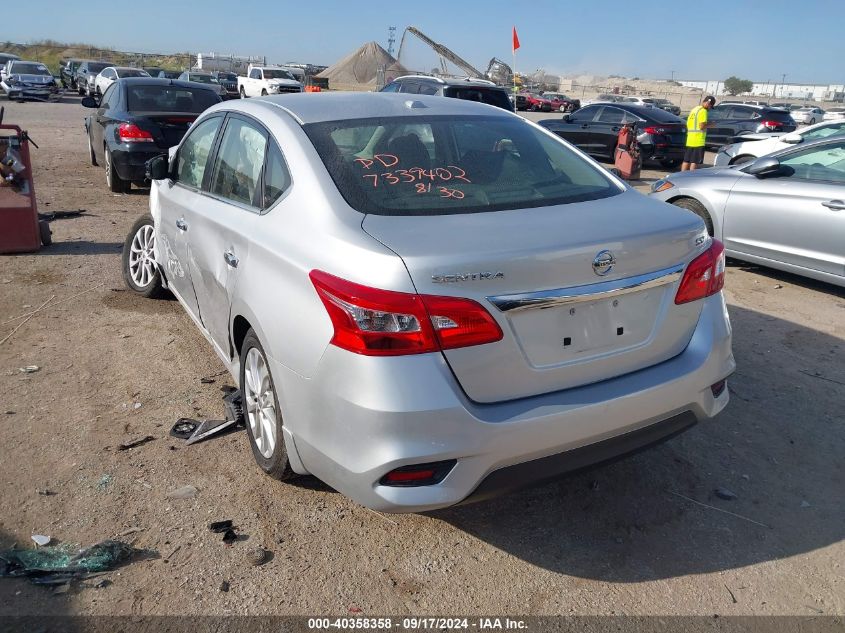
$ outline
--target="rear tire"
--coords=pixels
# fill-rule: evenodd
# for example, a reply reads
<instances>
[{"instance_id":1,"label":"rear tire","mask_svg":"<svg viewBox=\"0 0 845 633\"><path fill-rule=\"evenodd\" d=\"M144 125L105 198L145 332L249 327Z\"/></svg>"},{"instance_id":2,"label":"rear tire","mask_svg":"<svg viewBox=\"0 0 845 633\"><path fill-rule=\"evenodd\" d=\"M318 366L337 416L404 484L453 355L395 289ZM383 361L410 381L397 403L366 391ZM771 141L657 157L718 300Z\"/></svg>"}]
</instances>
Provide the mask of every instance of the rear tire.
<instances>
[{"instance_id":1,"label":"rear tire","mask_svg":"<svg viewBox=\"0 0 845 633\"><path fill-rule=\"evenodd\" d=\"M692 212L699 216L705 223L708 233L712 237L714 234L714 230L712 221L705 207L698 201L692 198L680 198L671 202L676 206L683 208Z\"/></svg>"},{"instance_id":2,"label":"rear tire","mask_svg":"<svg viewBox=\"0 0 845 633\"><path fill-rule=\"evenodd\" d=\"M125 283L130 290L146 298L158 298L165 294L162 275L160 268L155 259L155 231L153 217L149 214L144 214L133 225L128 234L124 243L122 255L122 272Z\"/></svg>"},{"instance_id":3,"label":"rear tire","mask_svg":"<svg viewBox=\"0 0 845 633\"><path fill-rule=\"evenodd\" d=\"M254 457L258 465L265 473L278 480L290 480L297 474L291 469L284 440L282 412L279 405L266 354L254 330L250 329L247 333L241 348L239 382L242 395L247 432Z\"/></svg>"},{"instance_id":4,"label":"rear tire","mask_svg":"<svg viewBox=\"0 0 845 633\"><path fill-rule=\"evenodd\" d=\"M681 163L681 159L675 158L669 159L664 159L660 161L661 166L668 169L675 168Z\"/></svg>"},{"instance_id":5,"label":"rear tire","mask_svg":"<svg viewBox=\"0 0 845 633\"><path fill-rule=\"evenodd\" d=\"M94 150L91 138L90 132L89 130L88 135L88 144L89 156L90 162L92 166L98 166L98 164Z\"/></svg>"},{"instance_id":6,"label":"rear tire","mask_svg":"<svg viewBox=\"0 0 845 633\"><path fill-rule=\"evenodd\" d=\"M111 153L107 147L104 150L105 161L106 181L109 190L115 193L126 193L129 189L131 184L120 177L113 162Z\"/></svg>"},{"instance_id":7,"label":"rear tire","mask_svg":"<svg viewBox=\"0 0 845 633\"><path fill-rule=\"evenodd\" d=\"M564 113L567 111L567 107L565 105L561 105L559 108L559 112Z\"/></svg>"},{"instance_id":8,"label":"rear tire","mask_svg":"<svg viewBox=\"0 0 845 633\"><path fill-rule=\"evenodd\" d=\"M266 89L262 89L261 94L261 96L268 96L268 93Z\"/></svg>"}]
</instances>

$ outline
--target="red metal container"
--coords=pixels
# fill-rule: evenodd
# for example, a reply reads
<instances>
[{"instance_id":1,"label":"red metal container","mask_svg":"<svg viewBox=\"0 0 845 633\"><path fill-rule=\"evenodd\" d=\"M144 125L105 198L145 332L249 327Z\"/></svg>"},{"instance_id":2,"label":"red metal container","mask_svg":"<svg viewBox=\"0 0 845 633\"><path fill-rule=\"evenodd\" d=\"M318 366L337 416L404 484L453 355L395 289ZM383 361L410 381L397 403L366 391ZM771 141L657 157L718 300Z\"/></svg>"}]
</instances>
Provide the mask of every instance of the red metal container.
<instances>
[{"instance_id":1,"label":"red metal container","mask_svg":"<svg viewBox=\"0 0 845 633\"><path fill-rule=\"evenodd\" d=\"M2 180L0 184L0 253L30 252L39 250L42 241L39 225L28 139L19 126L2 124L2 115L0 115L0 156Z\"/></svg>"}]
</instances>

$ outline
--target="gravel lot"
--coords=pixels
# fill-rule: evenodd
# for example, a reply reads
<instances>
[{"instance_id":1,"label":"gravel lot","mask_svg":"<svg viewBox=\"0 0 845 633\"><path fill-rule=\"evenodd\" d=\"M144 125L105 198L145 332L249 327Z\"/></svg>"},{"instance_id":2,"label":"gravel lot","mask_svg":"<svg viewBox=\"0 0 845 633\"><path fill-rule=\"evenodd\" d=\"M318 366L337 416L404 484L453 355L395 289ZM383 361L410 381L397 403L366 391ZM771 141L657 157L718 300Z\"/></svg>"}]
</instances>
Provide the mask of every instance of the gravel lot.
<instances>
[{"instance_id":1,"label":"gravel lot","mask_svg":"<svg viewBox=\"0 0 845 633\"><path fill-rule=\"evenodd\" d=\"M120 248L131 223L147 208L146 192L115 196L106 190L103 169L88 166L81 107L75 97L56 104L5 103L7 121L25 126L41 148L33 151L40 211L86 210L84 216L52 222L54 244L36 254L0 257L0 339L22 322L20 318L55 295L52 306L34 316L0 347L0 547L31 546L30 534L47 534L61 542L87 545L140 527L124 538L161 556L134 562L106 576L113 583L103 588L75 587L62 596L20 580L0 580L0 614L345 614L361 609L364 614L845 614L845 468L845 357L845 292L835 287L736 262L728 268L726 285L738 368L730 383L732 400L724 414L651 451L559 482L488 502L422 515L382 515L356 505L313 479L289 486L263 476L254 463L243 431L186 448L167 434L177 417L220 417L223 412L220 387L231 382L208 344L175 300L147 301L125 292L120 274ZM246 539L227 547L205 527L208 521L232 518ZM247 550L257 545L272 553L272 560L258 568L247 564ZM200 491L194 499L169 499L165 494L188 483ZM118 444L149 435L156 439L129 451L117 451ZM738 497L728 502L712 494L717 487L730 488ZM29 364L41 367L35 374L18 371Z\"/></svg>"}]
</instances>

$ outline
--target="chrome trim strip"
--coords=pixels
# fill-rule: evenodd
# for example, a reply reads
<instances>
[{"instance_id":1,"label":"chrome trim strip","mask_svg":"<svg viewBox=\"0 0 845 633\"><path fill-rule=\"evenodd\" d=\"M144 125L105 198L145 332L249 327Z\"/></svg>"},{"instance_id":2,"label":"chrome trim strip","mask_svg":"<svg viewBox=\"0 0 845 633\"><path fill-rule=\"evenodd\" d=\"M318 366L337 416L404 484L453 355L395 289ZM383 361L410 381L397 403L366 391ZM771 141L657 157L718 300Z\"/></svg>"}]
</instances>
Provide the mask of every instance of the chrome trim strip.
<instances>
[{"instance_id":1,"label":"chrome trim strip","mask_svg":"<svg viewBox=\"0 0 845 633\"><path fill-rule=\"evenodd\" d=\"M528 309L542 309L582 302L601 300L674 283L681 278L685 265L680 264L651 273L610 281L585 285L520 294L492 296L486 298L502 312L512 312Z\"/></svg>"}]
</instances>

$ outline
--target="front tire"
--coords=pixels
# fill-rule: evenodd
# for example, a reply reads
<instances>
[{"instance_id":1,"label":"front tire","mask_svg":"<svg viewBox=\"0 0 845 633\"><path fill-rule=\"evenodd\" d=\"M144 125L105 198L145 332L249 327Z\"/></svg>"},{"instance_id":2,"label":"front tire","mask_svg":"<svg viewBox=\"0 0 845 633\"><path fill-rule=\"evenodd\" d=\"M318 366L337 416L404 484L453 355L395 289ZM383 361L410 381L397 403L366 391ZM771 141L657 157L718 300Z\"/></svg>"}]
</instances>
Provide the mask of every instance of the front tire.
<instances>
[{"instance_id":1,"label":"front tire","mask_svg":"<svg viewBox=\"0 0 845 633\"><path fill-rule=\"evenodd\" d=\"M561 105L558 110L559 112L564 113L567 111L567 107L565 105Z\"/></svg>"},{"instance_id":2,"label":"front tire","mask_svg":"<svg viewBox=\"0 0 845 633\"><path fill-rule=\"evenodd\" d=\"M282 416L265 352L254 330L250 329L245 337L240 354L240 384L249 439L254 457L258 465L265 473L278 480L288 480L296 476L290 466L283 435L283 423Z\"/></svg>"},{"instance_id":3,"label":"front tire","mask_svg":"<svg viewBox=\"0 0 845 633\"><path fill-rule=\"evenodd\" d=\"M699 216L704 221L709 235L712 237L714 236L714 230L712 221L705 207L698 201L692 198L680 198L671 202L676 206L683 208L692 212Z\"/></svg>"},{"instance_id":4,"label":"front tire","mask_svg":"<svg viewBox=\"0 0 845 633\"><path fill-rule=\"evenodd\" d=\"M124 281L130 290L146 298L158 298L164 294L164 289L161 271L155 259L155 231L153 217L149 214L145 214L134 223L124 243L122 257L122 270Z\"/></svg>"},{"instance_id":5,"label":"front tire","mask_svg":"<svg viewBox=\"0 0 845 633\"><path fill-rule=\"evenodd\" d=\"M812 117L809 123L811 125L812 125L816 123L816 119Z\"/></svg>"},{"instance_id":6,"label":"front tire","mask_svg":"<svg viewBox=\"0 0 845 633\"><path fill-rule=\"evenodd\" d=\"M261 94L261 96L268 96L268 91L266 89L262 89Z\"/></svg>"},{"instance_id":7,"label":"front tire","mask_svg":"<svg viewBox=\"0 0 845 633\"><path fill-rule=\"evenodd\" d=\"M247 98L243 86L241 86L239 90L240 98L243 99Z\"/></svg>"},{"instance_id":8,"label":"front tire","mask_svg":"<svg viewBox=\"0 0 845 633\"><path fill-rule=\"evenodd\" d=\"M124 193L128 191L131 185L120 177L116 170L110 150L106 147L104 150L105 162L106 182L109 190L115 193Z\"/></svg>"}]
</instances>

